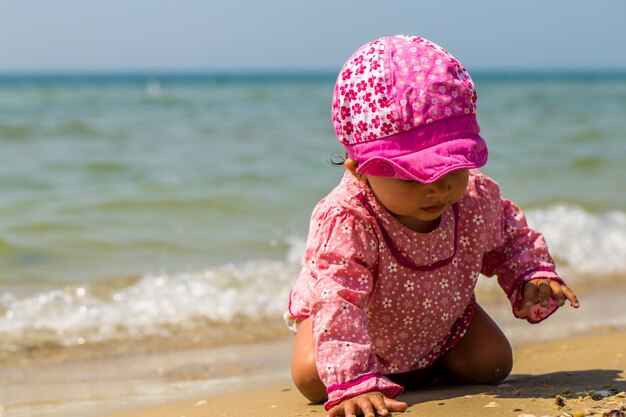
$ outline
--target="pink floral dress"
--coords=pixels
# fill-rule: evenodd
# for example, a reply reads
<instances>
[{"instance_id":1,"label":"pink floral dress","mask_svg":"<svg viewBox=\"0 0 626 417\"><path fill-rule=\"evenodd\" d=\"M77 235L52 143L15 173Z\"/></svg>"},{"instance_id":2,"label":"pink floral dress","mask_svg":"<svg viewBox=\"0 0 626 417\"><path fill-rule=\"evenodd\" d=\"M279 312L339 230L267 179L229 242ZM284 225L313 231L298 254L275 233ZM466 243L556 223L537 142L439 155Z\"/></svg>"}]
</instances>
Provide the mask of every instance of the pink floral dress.
<instances>
[{"instance_id":1,"label":"pink floral dress","mask_svg":"<svg viewBox=\"0 0 626 417\"><path fill-rule=\"evenodd\" d=\"M488 276L497 275L499 284L509 298L516 316L521 308L521 290L525 282L534 278L550 278L560 281L542 235L528 227L523 214L517 206L501 197L496 183L476 170L472 170L467 191L458 203L444 211L439 227L430 233L418 233L402 225L378 203L368 186L347 172L337 187L317 205L313 213L301 272L292 290L285 316L291 327L300 319L311 317L318 372L328 391L327 409L349 397L375 390L393 398L404 389L383 376L428 367L462 338L469 326L475 306L474 290L480 273ZM535 306L527 320L532 323L542 321L559 307L553 298L548 307Z\"/></svg>"}]
</instances>

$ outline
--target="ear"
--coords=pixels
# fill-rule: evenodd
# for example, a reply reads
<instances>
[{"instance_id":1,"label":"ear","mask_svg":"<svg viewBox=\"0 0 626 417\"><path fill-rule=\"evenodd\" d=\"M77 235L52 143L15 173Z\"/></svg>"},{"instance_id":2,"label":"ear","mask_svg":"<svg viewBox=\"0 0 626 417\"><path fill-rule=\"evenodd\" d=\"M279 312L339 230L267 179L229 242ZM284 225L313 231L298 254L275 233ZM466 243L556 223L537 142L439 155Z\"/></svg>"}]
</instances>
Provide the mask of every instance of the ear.
<instances>
[{"instance_id":1,"label":"ear","mask_svg":"<svg viewBox=\"0 0 626 417\"><path fill-rule=\"evenodd\" d=\"M357 172L358 164L358 162L349 158L346 158L343 164L350 173L355 176L358 180L362 181L366 181L366 176Z\"/></svg>"}]
</instances>

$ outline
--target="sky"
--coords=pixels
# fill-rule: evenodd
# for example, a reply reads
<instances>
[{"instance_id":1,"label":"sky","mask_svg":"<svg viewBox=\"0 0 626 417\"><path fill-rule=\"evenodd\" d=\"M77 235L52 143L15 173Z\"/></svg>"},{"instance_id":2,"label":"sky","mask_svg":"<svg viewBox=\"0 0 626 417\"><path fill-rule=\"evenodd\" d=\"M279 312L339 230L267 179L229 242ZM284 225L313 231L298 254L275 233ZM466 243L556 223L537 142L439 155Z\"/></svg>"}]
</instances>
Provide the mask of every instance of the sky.
<instances>
[{"instance_id":1,"label":"sky","mask_svg":"<svg viewBox=\"0 0 626 417\"><path fill-rule=\"evenodd\" d=\"M387 0L246 0L0 0L0 72L179 71L266 71L279 70L300 71L337 70L356 48L366 42L385 35L410 34L426 37L450 51L469 69L504 70L626 70L626 0L532 0L518 1L496 0L397 1Z\"/></svg>"}]
</instances>

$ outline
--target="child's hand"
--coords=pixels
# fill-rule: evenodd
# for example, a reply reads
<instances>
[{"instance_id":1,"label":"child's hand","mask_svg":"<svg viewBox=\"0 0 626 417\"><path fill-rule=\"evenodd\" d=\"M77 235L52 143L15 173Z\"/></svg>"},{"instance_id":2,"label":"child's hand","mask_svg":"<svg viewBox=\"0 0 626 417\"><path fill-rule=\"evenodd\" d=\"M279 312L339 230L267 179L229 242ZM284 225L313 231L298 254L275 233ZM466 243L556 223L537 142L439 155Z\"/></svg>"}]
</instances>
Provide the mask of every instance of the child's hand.
<instances>
[{"instance_id":1,"label":"child's hand","mask_svg":"<svg viewBox=\"0 0 626 417\"><path fill-rule=\"evenodd\" d=\"M374 417L374 410L376 410L380 416L387 416L391 412L402 412L407 409L408 404L404 402L400 402L386 397L380 392L370 392L346 399L329 410L327 417L342 417L340 416L350 417L362 414L366 417Z\"/></svg>"},{"instance_id":2,"label":"child's hand","mask_svg":"<svg viewBox=\"0 0 626 417\"><path fill-rule=\"evenodd\" d=\"M560 306L564 305L567 298L573 307L577 309L580 305L576 296L570 288L566 285L562 284L555 280L538 278L529 281L524 285L523 292L522 307L519 313L519 318L526 318L530 312L531 308L538 303L544 307L548 306L550 297L554 297Z\"/></svg>"}]
</instances>

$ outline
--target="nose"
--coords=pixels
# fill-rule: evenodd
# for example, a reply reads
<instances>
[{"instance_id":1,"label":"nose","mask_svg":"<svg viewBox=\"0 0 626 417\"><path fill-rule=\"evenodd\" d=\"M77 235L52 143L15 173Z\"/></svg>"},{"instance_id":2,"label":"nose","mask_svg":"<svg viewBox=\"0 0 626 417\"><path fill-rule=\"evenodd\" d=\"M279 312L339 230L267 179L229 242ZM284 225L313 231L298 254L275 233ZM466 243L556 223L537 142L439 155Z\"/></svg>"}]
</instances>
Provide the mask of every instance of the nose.
<instances>
[{"instance_id":1,"label":"nose","mask_svg":"<svg viewBox=\"0 0 626 417\"><path fill-rule=\"evenodd\" d=\"M448 195L452 189L452 185L447 175L444 176L431 184L430 185L427 193L428 197L437 199L439 201L443 201Z\"/></svg>"}]
</instances>

